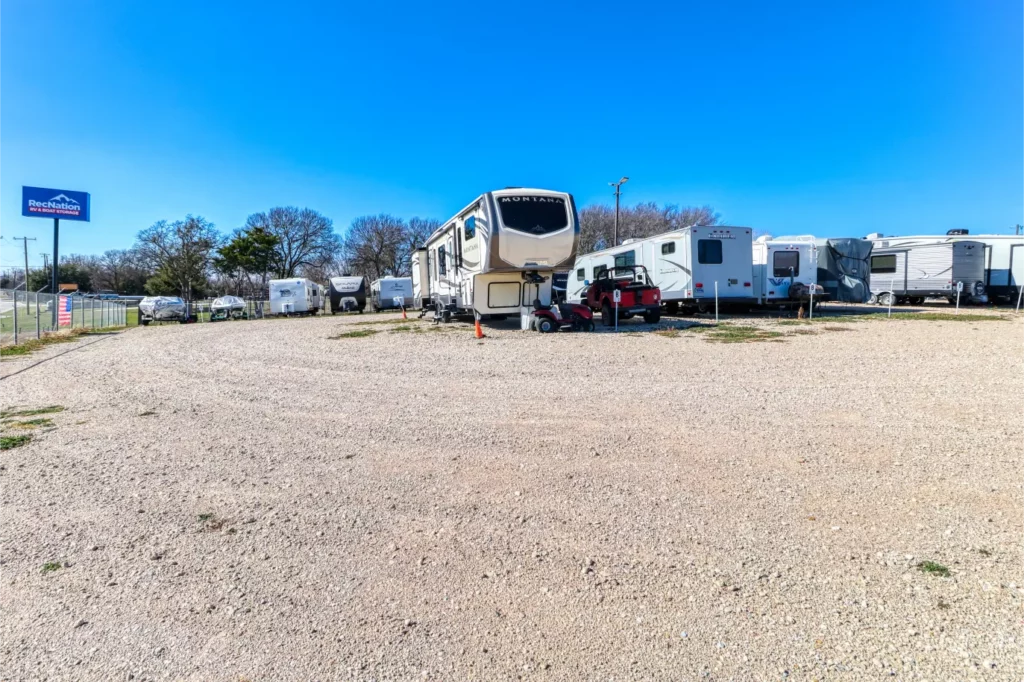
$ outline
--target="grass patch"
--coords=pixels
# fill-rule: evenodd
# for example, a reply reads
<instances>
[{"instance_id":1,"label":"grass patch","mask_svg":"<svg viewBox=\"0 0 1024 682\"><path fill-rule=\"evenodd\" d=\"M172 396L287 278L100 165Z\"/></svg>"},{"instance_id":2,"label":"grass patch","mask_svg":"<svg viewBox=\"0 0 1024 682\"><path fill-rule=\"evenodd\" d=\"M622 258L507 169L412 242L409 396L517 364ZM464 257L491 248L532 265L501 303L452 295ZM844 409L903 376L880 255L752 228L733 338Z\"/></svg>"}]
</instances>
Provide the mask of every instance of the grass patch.
<instances>
[{"instance_id":1,"label":"grass patch","mask_svg":"<svg viewBox=\"0 0 1024 682\"><path fill-rule=\"evenodd\" d=\"M792 332L793 334L800 335L817 335L819 332L809 329L797 329Z\"/></svg>"},{"instance_id":2,"label":"grass patch","mask_svg":"<svg viewBox=\"0 0 1024 682\"><path fill-rule=\"evenodd\" d=\"M355 326L388 325L408 325L410 321L409 319L396 318L394 319L376 320L372 320L354 323Z\"/></svg>"},{"instance_id":3,"label":"grass patch","mask_svg":"<svg viewBox=\"0 0 1024 682\"><path fill-rule=\"evenodd\" d=\"M821 328L827 331L845 332L846 331L855 331L850 327L835 325L825 325Z\"/></svg>"},{"instance_id":4,"label":"grass patch","mask_svg":"<svg viewBox=\"0 0 1024 682\"><path fill-rule=\"evenodd\" d=\"M923 572L942 577L950 577L950 570L945 566L933 561L924 561L917 564L917 568Z\"/></svg>"},{"instance_id":5,"label":"grass patch","mask_svg":"<svg viewBox=\"0 0 1024 682\"><path fill-rule=\"evenodd\" d=\"M24 417L58 413L64 411L66 407L58 405L45 406L47 407L7 411L0 412L0 419L6 419L14 417Z\"/></svg>"},{"instance_id":6,"label":"grass patch","mask_svg":"<svg viewBox=\"0 0 1024 682\"><path fill-rule=\"evenodd\" d=\"M23 430L54 426L53 420L48 418L37 418L24 421L7 420L4 424L4 428L15 429L23 429Z\"/></svg>"},{"instance_id":7,"label":"grass patch","mask_svg":"<svg viewBox=\"0 0 1024 682\"><path fill-rule=\"evenodd\" d=\"M669 328L659 329L652 332L656 335L662 336L668 338L677 338L680 334L680 330L677 328L671 327Z\"/></svg>"},{"instance_id":8,"label":"grass patch","mask_svg":"<svg viewBox=\"0 0 1024 682\"><path fill-rule=\"evenodd\" d=\"M776 323L779 325L785 326L789 326L806 325L811 323L806 320L782 320Z\"/></svg>"},{"instance_id":9,"label":"grass patch","mask_svg":"<svg viewBox=\"0 0 1024 682\"><path fill-rule=\"evenodd\" d=\"M6 436L0 436L0 450L9 450L27 444L32 438L30 435L24 434L22 435Z\"/></svg>"},{"instance_id":10,"label":"grass patch","mask_svg":"<svg viewBox=\"0 0 1024 682\"><path fill-rule=\"evenodd\" d=\"M768 341L777 339L781 341L780 337L785 336L781 333L762 329L754 326L740 325L721 325L708 333L708 340L721 343L743 343Z\"/></svg>"},{"instance_id":11,"label":"grass patch","mask_svg":"<svg viewBox=\"0 0 1024 682\"><path fill-rule=\"evenodd\" d=\"M367 329L362 329L360 330L355 330L341 333L335 336L329 337L331 339L354 338L368 337L378 333L381 330Z\"/></svg>"},{"instance_id":12,"label":"grass patch","mask_svg":"<svg viewBox=\"0 0 1024 682\"><path fill-rule=\"evenodd\" d=\"M48 562L43 564L41 571L44 574L57 571L62 567L61 563L57 562Z\"/></svg>"}]
</instances>

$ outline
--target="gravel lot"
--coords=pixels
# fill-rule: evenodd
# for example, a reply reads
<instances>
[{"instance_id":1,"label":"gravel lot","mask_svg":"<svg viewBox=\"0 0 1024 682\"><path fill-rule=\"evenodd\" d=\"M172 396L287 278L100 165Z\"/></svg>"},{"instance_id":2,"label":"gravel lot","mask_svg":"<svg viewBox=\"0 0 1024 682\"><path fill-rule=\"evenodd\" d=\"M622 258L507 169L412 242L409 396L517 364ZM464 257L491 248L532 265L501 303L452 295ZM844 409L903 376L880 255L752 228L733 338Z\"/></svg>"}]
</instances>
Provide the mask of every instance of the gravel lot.
<instances>
[{"instance_id":1,"label":"gravel lot","mask_svg":"<svg viewBox=\"0 0 1024 682\"><path fill-rule=\"evenodd\" d=\"M657 334L630 322L629 333L543 335L493 327L477 342L469 326L359 324L396 316L362 316L142 328L3 363L2 406L66 406L29 444L2 453L0 679L90 680L637 680L903 680L1019 680L1022 676L1022 469L1024 361L1021 320L963 322L879 320L789 325L757 320L758 329L785 335L755 343L720 343L707 328ZM948 578L917 568L927 560L949 568ZM352 330L375 330L372 336L328 338Z\"/></svg>"}]
</instances>

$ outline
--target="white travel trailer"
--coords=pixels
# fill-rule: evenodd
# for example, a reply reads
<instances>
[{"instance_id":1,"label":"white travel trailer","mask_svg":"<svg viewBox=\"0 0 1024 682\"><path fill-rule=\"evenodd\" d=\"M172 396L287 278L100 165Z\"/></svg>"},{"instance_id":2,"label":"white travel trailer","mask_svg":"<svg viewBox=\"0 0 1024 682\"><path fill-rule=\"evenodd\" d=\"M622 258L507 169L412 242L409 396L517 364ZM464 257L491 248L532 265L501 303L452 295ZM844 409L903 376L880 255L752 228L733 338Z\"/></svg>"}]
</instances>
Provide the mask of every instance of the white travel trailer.
<instances>
[{"instance_id":1,"label":"white travel trailer","mask_svg":"<svg viewBox=\"0 0 1024 682\"><path fill-rule=\"evenodd\" d=\"M812 293L816 304L824 300L824 292L817 282L817 249L813 235L775 239L763 235L753 243L754 295L760 305L792 305L811 301Z\"/></svg>"},{"instance_id":2,"label":"white travel trailer","mask_svg":"<svg viewBox=\"0 0 1024 682\"><path fill-rule=\"evenodd\" d=\"M414 258L414 296L425 302L439 320L447 321L458 315L474 315L482 318L518 315L526 329L535 299L546 305L551 303L551 278L554 270L567 268L575 258L579 235L579 224L573 197L567 193L541 189L507 188L482 194L436 230Z\"/></svg>"},{"instance_id":3,"label":"white travel trailer","mask_svg":"<svg viewBox=\"0 0 1024 682\"><path fill-rule=\"evenodd\" d=\"M294 278L290 279L269 280L269 290L271 314L279 315L302 314L316 314L322 305L322 288L310 280L302 278Z\"/></svg>"},{"instance_id":4,"label":"white travel trailer","mask_svg":"<svg viewBox=\"0 0 1024 682\"><path fill-rule=\"evenodd\" d=\"M948 232L952 241L961 240L979 242L984 245L985 281L986 292L990 298L1016 303L1020 288L1024 282L1024 235L994 235L988 234L967 236L967 230Z\"/></svg>"},{"instance_id":5,"label":"white travel trailer","mask_svg":"<svg viewBox=\"0 0 1024 682\"><path fill-rule=\"evenodd\" d=\"M575 303L585 298L587 288L602 270L617 266L644 265L652 282L661 290L661 299L669 314L674 314L682 306L705 310L714 306L716 292L721 303L751 302L755 300L753 284L752 230L746 227L718 226L690 226L643 239L627 240L622 245L579 256L567 280L567 301Z\"/></svg>"},{"instance_id":6,"label":"white travel trailer","mask_svg":"<svg viewBox=\"0 0 1024 682\"><path fill-rule=\"evenodd\" d=\"M875 233L865 238L874 243L870 259L872 300L882 305L893 303L921 304L928 297L944 297L951 302L956 299L958 283L962 283L961 303L986 303L988 299L984 282L984 244L969 240L953 240L949 237L924 236L914 237L888 237Z\"/></svg>"},{"instance_id":7,"label":"white travel trailer","mask_svg":"<svg viewBox=\"0 0 1024 682\"><path fill-rule=\"evenodd\" d=\"M374 311L404 307L411 307L413 300L412 277L385 277L374 281L371 285L371 304ZM401 300L401 306L396 302L396 298Z\"/></svg>"}]
</instances>

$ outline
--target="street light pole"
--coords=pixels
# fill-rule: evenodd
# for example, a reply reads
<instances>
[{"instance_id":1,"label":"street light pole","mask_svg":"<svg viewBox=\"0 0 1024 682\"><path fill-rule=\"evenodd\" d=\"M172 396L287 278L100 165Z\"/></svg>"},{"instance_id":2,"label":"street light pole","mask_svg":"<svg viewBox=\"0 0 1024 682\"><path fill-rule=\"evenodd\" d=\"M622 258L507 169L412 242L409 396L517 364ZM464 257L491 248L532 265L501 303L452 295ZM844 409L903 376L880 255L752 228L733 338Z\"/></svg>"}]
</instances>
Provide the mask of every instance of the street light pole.
<instances>
[{"instance_id":1,"label":"street light pole","mask_svg":"<svg viewBox=\"0 0 1024 682\"><path fill-rule=\"evenodd\" d=\"M623 176L618 183L613 182L607 183L611 186L615 187L615 195L616 199L615 210L615 216L613 240L613 246L618 246L618 236L619 222L621 185L626 183L630 178Z\"/></svg>"}]
</instances>

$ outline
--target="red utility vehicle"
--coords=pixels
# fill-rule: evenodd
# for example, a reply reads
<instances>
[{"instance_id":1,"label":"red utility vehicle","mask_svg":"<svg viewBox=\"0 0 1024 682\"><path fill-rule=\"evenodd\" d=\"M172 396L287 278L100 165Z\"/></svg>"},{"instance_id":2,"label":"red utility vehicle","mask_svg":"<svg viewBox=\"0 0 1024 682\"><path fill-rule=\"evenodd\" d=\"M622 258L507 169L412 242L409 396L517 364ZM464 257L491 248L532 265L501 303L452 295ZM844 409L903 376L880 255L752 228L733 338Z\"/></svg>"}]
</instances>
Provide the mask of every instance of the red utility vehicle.
<instances>
[{"instance_id":1,"label":"red utility vehicle","mask_svg":"<svg viewBox=\"0 0 1024 682\"><path fill-rule=\"evenodd\" d=\"M605 326L615 325L615 291L619 291L618 314L619 320L628 319L638 314L642 315L646 323L657 323L661 316L661 298L660 289L652 283L645 267L641 265L614 266L600 271L589 285L586 294L586 304L591 310L601 310L602 322Z\"/></svg>"}]
</instances>

